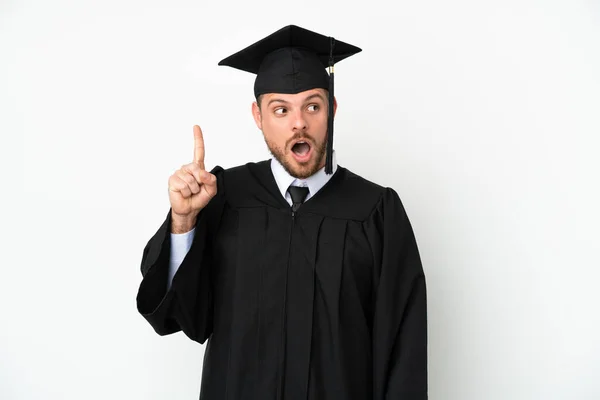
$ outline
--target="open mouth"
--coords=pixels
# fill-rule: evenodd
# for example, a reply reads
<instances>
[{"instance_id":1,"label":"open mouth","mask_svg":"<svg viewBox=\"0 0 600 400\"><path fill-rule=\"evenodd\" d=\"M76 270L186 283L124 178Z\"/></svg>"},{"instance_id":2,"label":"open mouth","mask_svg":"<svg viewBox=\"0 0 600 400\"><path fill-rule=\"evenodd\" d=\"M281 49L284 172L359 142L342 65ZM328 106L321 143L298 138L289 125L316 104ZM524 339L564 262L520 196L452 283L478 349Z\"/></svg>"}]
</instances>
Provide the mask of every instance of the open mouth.
<instances>
[{"instance_id":1,"label":"open mouth","mask_svg":"<svg viewBox=\"0 0 600 400\"><path fill-rule=\"evenodd\" d=\"M303 140L299 140L293 145L291 149L293 157L295 158L297 162L305 162L309 160L312 151L312 147L308 141Z\"/></svg>"},{"instance_id":2,"label":"open mouth","mask_svg":"<svg viewBox=\"0 0 600 400\"><path fill-rule=\"evenodd\" d=\"M311 147L309 143L304 141L300 141L296 143L295 143L292 148L292 152L299 156L303 156L307 155L310 151Z\"/></svg>"}]
</instances>

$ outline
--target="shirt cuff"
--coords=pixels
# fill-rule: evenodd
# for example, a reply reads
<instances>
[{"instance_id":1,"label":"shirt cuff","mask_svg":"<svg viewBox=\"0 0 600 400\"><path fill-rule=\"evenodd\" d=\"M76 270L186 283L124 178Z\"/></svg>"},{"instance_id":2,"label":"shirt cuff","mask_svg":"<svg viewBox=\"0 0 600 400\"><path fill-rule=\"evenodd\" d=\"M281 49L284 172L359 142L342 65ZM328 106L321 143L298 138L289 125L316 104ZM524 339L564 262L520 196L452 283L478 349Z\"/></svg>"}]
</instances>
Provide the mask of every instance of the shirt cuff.
<instances>
[{"instance_id":1,"label":"shirt cuff","mask_svg":"<svg viewBox=\"0 0 600 400\"><path fill-rule=\"evenodd\" d=\"M170 253L169 270L167 288L170 288L174 276L186 255L191 247L195 232L195 226L190 232L179 234L170 233L171 239Z\"/></svg>"}]
</instances>

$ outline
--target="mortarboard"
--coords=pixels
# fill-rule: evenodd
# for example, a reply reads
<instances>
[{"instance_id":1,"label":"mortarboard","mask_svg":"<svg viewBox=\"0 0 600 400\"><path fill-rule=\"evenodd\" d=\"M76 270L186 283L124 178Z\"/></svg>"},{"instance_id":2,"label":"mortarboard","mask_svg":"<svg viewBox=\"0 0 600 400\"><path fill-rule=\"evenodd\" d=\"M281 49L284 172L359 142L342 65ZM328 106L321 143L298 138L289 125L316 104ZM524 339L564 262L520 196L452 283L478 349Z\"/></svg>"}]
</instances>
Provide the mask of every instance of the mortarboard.
<instances>
[{"instance_id":1,"label":"mortarboard","mask_svg":"<svg viewBox=\"0 0 600 400\"><path fill-rule=\"evenodd\" d=\"M326 165L325 171L328 175L332 173L333 130L334 64L361 51L358 47L343 42L294 25L289 25L279 30L238 52L220 61L218 65L228 66L248 72L256 74L254 93L257 98L261 95L267 93L278 93L293 94L316 88L322 88L329 91L328 137Z\"/></svg>"}]
</instances>

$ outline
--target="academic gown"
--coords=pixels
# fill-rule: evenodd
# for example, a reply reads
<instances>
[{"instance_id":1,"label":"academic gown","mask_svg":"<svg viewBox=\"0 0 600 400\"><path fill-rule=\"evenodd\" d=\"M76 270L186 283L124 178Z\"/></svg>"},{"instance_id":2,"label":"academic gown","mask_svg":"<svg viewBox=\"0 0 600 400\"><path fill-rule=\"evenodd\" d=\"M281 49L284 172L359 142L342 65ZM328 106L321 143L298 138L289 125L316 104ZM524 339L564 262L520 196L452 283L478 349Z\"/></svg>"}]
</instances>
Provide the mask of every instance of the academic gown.
<instances>
[{"instance_id":1,"label":"academic gown","mask_svg":"<svg viewBox=\"0 0 600 400\"><path fill-rule=\"evenodd\" d=\"M427 399L427 346L426 283L413 230L399 197L393 189L376 185L340 166L326 185L295 212L281 195L267 160L225 170L217 166L212 172L217 176L218 193L199 214L193 243L167 291L167 277L170 249L170 214L144 249L141 267L143 277L137 296L137 308L159 335L168 335L181 330L192 340L206 344L200 395L201 400L356 400L383 399L416 400Z\"/></svg>"}]
</instances>

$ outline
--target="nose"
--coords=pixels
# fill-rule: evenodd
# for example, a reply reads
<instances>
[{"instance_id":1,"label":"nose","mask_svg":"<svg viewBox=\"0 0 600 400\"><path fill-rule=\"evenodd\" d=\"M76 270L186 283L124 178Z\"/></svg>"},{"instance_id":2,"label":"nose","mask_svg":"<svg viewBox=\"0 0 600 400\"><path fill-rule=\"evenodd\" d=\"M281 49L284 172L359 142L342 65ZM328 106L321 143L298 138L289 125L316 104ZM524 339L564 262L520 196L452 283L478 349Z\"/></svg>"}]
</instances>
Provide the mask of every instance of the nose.
<instances>
[{"instance_id":1,"label":"nose","mask_svg":"<svg viewBox=\"0 0 600 400\"><path fill-rule=\"evenodd\" d=\"M292 129L295 131L303 131L307 129L307 123L304 115L302 111L303 110L296 110L293 115L292 122L293 124Z\"/></svg>"}]
</instances>

